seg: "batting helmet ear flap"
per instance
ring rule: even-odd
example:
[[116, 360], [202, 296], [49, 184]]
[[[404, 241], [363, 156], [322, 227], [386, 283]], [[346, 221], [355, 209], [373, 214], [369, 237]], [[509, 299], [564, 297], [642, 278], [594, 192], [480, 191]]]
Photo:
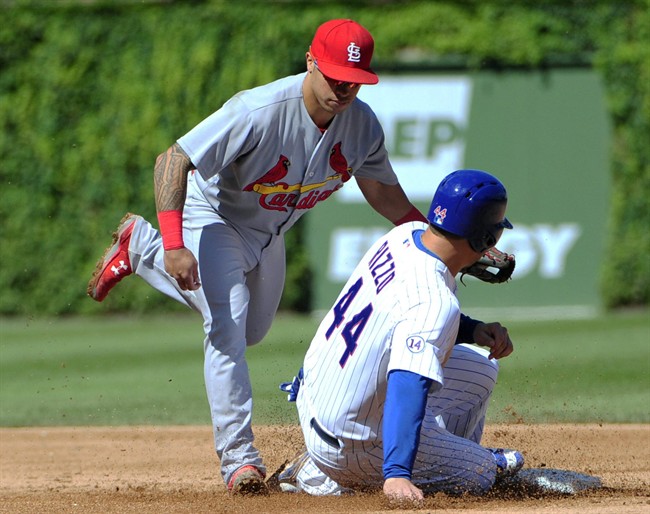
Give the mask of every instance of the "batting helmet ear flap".
[[488, 249], [496, 245], [504, 229], [511, 229], [512, 225], [505, 217], [507, 202], [507, 193], [505, 187], [497, 178], [486, 172], [479, 170], [458, 170], [445, 177], [438, 187], [431, 204], [427, 218], [431, 224], [445, 231], [467, 239], [473, 250], [479, 253], [483, 253]]
[[476, 252], [483, 253], [488, 249], [496, 245], [502, 234], [504, 229], [512, 229], [512, 225], [505, 216], [505, 212], [507, 205], [507, 201], [497, 201], [492, 202], [492, 208], [486, 204], [482, 218], [484, 223], [477, 222], [473, 235], [468, 238], [469, 244]]

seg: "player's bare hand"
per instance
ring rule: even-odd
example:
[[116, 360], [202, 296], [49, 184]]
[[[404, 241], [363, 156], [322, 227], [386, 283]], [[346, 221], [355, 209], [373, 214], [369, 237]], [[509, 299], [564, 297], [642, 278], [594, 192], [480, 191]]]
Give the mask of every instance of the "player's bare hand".
[[423, 492], [409, 480], [405, 478], [395, 477], [397, 478], [389, 478], [385, 480], [383, 488], [384, 493], [391, 503], [411, 503], [419, 503], [423, 501]]
[[474, 339], [475, 343], [481, 346], [487, 347], [491, 350], [489, 358], [499, 359], [508, 356], [513, 352], [514, 348], [507, 329], [497, 322], [491, 323], [481, 323], [475, 328], [474, 335]]
[[198, 263], [191, 251], [186, 248], [165, 251], [164, 258], [165, 269], [169, 275], [175, 279], [182, 290], [197, 290], [201, 285], [199, 280]]

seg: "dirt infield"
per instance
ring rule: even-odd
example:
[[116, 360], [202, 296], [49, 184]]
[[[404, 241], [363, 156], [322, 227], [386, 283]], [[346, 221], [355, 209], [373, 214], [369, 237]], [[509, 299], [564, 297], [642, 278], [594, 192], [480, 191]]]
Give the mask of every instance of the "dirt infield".
[[[0, 513], [247, 513], [326, 513], [394, 512], [380, 494], [365, 494], [343, 498], [313, 498], [305, 495], [275, 493], [265, 498], [231, 498], [217, 472], [217, 460], [213, 451], [210, 427], [135, 427], [101, 428], [100, 427], [0, 429]], [[483, 443], [489, 446], [506, 446], [519, 448], [526, 455], [526, 467], [566, 469], [601, 477], [603, 488], [567, 497], [511, 497], [455, 498], [439, 495], [427, 498], [423, 506], [407, 512], [466, 513], [487, 512], [650, 513], [650, 425], [497, 425], [487, 427]], [[256, 427], [256, 441], [271, 472], [300, 448], [301, 436], [297, 427]]]

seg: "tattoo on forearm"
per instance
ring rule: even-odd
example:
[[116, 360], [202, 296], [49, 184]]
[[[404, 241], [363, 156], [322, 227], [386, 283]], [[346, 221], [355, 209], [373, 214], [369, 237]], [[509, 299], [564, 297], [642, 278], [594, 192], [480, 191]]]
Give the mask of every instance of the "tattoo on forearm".
[[154, 171], [154, 186], [157, 211], [176, 210], [182, 210], [184, 204], [187, 185], [187, 172], [191, 169], [192, 165], [191, 161], [179, 145], [176, 143], [165, 153], [160, 155], [157, 160]]

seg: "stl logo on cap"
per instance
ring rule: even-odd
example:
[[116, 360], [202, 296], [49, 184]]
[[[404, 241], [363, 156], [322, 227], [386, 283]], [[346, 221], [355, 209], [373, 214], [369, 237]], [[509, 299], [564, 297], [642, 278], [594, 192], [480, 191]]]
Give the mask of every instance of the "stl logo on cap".
[[347, 48], [348, 54], [348, 61], [353, 62], [360, 62], [361, 58], [361, 48], [354, 43], [356, 42], [350, 42], [350, 43]]

